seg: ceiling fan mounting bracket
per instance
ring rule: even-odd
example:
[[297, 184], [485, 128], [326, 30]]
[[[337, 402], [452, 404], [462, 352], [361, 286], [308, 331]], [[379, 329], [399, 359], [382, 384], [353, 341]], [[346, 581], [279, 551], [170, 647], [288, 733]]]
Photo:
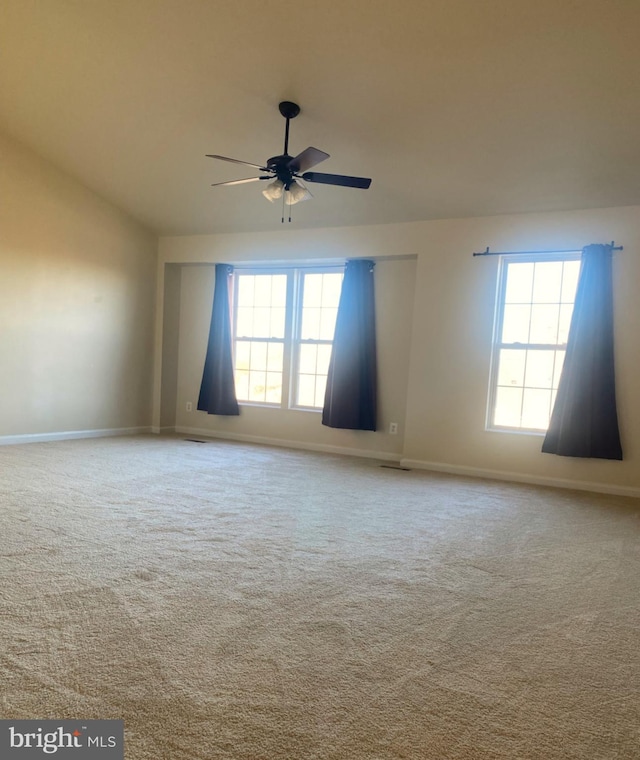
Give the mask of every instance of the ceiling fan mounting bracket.
[[296, 103], [289, 101], [283, 101], [279, 103], [279, 110], [282, 116], [287, 119], [292, 119], [296, 117], [300, 112], [300, 107]]

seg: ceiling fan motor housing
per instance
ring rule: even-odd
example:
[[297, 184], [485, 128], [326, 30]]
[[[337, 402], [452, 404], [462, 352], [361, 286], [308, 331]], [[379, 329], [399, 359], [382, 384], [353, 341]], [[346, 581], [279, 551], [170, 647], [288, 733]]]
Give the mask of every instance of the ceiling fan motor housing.
[[287, 190], [293, 179], [293, 173], [289, 165], [292, 157], [287, 154], [282, 154], [284, 155], [275, 156], [268, 159], [266, 165], [269, 170], [274, 172], [277, 178], [284, 184]]

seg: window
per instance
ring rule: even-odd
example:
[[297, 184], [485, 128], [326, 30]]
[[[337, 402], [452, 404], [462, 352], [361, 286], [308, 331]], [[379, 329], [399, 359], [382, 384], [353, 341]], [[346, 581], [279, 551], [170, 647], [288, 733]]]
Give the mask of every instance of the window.
[[488, 427], [492, 429], [509, 429], [544, 432], [548, 427], [563, 364], [580, 267], [580, 255], [567, 255], [521, 256], [504, 257], [501, 262], [492, 364]]
[[343, 268], [301, 269], [236, 270], [234, 277], [234, 367], [237, 398], [239, 402], [313, 409], [322, 409], [343, 274]]
[[323, 408], [325, 391], [343, 275], [341, 272], [301, 272], [301, 297], [299, 301], [299, 318], [294, 323], [300, 327], [295, 334], [297, 366], [294, 406], [314, 408]]

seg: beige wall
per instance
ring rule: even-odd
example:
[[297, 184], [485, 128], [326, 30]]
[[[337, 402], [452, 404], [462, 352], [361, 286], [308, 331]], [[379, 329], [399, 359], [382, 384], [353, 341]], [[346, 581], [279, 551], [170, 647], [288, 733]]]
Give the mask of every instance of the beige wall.
[[[404, 455], [407, 460], [459, 471], [531, 476], [535, 479], [616, 485], [620, 492], [633, 488], [640, 490], [640, 396], [637, 391], [640, 363], [638, 336], [640, 332], [640, 302], [637, 296], [637, 285], [640, 281], [640, 213], [637, 207], [564, 213], [436, 222], [425, 225], [424, 252], [419, 259], [416, 286], [417, 293], [408, 395], [408, 419]], [[607, 242], [613, 239], [625, 249], [614, 254], [615, 342], [619, 417], [625, 458], [623, 462], [566, 458], [540, 453], [541, 435], [485, 431], [485, 421], [498, 261], [497, 257], [471, 258], [469, 253], [489, 245], [495, 250], [577, 249], [590, 242]]]
[[122, 213], [9, 138], [0, 136], [0, 405], [0, 440], [18, 436], [150, 426], [151, 420], [150, 394], [156, 265], [156, 238]]
[[177, 396], [180, 317], [182, 267], [178, 265], [166, 265], [164, 272], [163, 313], [164, 318], [161, 334], [162, 346], [161, 365], [160, 402], [160, 430], [174, 430], [176, 422], [176, 412]]
[[[385, 432], [356, 434], [345, 431], [328, 431], [313, 422], [311, 413], [250, 409], [235, 421], [184, 411], [184, 402], [197, 397], [211, 306], [212, 278], [211, 268], [182, 268], [177, 415], [178, 428], [258, 438], [272, 438], [393, 454], [410, 466], [594, 487], [640, 495], [640, 395], [636, 390], [640, 367], [637, 337], [640, 332], [640, 299], [636, 296], [640, 275], [640, 208], [622, 208], [439, 221], [380, 226], [300, 231], [286, 229], [271, 233], [160, 238], [159, 249], [159, 276], [167, 263], [178, 264], [336, 258], [361, 256], [378, 257], [417, 256], [417, 261], [398, 259], [380, 262], [376, 269], [381, 356], [380, 361], [383, 429], [394, 416], [400, 424], [400, 436], [392, 437]], [[471, 253], [490, 245], [493, 250], [572, 249], [613, 239], [625, 246], [614, 258], [615, 321], [619, 412], [625, 458], [623, 462], [572, 459], [540, 454], [540, 435], [486, 432], [485, 423], [498, 258], [472, 258]], [[405, 402], [404, 415], [398, 407]]]

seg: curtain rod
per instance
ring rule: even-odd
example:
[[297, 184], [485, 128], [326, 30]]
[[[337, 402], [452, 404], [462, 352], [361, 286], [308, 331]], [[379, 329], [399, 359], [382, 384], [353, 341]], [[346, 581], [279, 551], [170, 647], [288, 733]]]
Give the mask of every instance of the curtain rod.
[[[525, 251], [506, 251], [501, 252], [493, 251], [487, 246], [486, 250], [482, 252], [473, 252], [473, 256], [515, 255], [536, 254], [552, 254], [575, 253], [582, 253], [582, 249], [549, 250]], [[623, 250], [623, 246], [615, 246], [615, 242], [612, 240], [610, 246], [611, 250]]]
[[[343, 267], [348, 260], [371, 260], [375, 263], [382, 262], [396, 261], [417, 260], [417, 254], [405, 254], [403, 255], [372, 256], [368, 257], [361, 256], [322, 260], [315, 259], [307, 260], [311, 263], [305, 263], [305, 259], [293, 260], [263, 260], [255, 262], [244, 262], [237, 264], [230, 262], [223, 262], [232, 266], [235, 270], [250, 269], [321, 269]], [[206, 262], [206, 265], [210, 266], [215, 264], [215, 262]]]
[[252, 264], [228, 264], [234, 271], [239, 270], [267, 270], [310, 269], [327, 269], [344, 267], [346, 262], [344, 260], [340, 261], [331, 260], [324, 264], [319, 264], [289, 263], [283, 264], [276, 262], [263, 262]]

